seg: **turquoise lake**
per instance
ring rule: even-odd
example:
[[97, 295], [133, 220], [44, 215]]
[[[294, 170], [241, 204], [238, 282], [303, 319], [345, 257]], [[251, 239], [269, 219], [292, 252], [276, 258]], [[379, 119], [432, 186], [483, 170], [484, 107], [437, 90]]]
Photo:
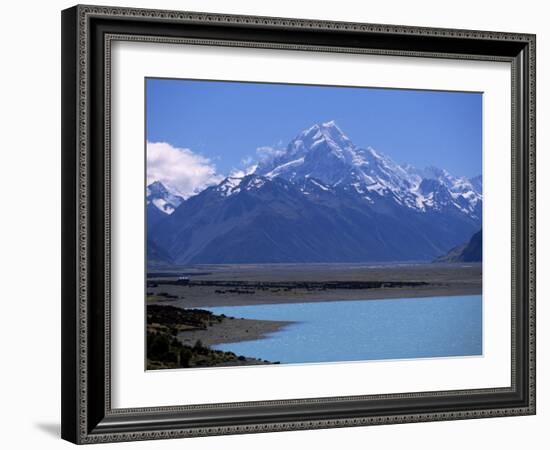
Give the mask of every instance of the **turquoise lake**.
[[339, 301], [308, 303], [225, 307], [212, 307], [207, 309], [217, 314], [241, 318], [296, 322], [262, 339], [218, 345], [213, 348], [242, 355], [286, 363], [306, 363], [457, 356], [482, 355], [482, 295], [469, 296], [461, 296], [353, 301]]

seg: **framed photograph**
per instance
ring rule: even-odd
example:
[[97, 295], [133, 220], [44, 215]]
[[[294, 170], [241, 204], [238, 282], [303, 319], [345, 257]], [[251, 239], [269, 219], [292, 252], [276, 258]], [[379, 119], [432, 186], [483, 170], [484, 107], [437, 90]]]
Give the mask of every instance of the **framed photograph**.
[[91, 6], [76, 6], [62, 12], [62, 185], [63, 189], [62, 372], [62, 437], [76, 444], [535, 414], [535, 35]]

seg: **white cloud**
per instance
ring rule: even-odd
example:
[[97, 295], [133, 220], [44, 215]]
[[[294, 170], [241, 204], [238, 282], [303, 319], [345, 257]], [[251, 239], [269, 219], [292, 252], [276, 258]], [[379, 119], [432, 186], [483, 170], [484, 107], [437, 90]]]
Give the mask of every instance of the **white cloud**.
[[224, 177], [216, 172], [215, 166], [210, 159], [194, 153], [189, 149], [175, 147], [168, 143], [162, 142], [147, 142], [147, 185], [157, 180], [178, 191], [180, 195], [186, 198], [213, 184], [219, 183]]
[[241, 159], [241, 164], [246, 167], [247, 167], [253, 164], [254, 160], [251, 156], [246, 156], [245, 158]]
[[238, 178], [242, 178], [253, 173], [254, 173], [258, 166], [257, 163], [243, 169], [233, 169], [230, 174], [229, 176], [231, 177]]
[[285, 151], [282, 149], [280, 149], [268, 146], [265, 146], [261, 147], [257, 147], [256, 152], [260, 161], [272, 160], [278, 156], [282, 155]]

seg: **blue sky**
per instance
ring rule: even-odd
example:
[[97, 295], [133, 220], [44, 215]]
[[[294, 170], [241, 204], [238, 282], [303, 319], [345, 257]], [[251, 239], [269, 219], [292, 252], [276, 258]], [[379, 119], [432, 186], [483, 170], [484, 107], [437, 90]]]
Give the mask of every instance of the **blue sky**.
[[398, 163], [409, 163], [420, 168], [431, 165], [447, 169], [454, 175], [471, 177], [482, 173], [482, 93], [470, 93], [293, 85], [160, 79], [147, 79], [147, 141], [152, 142], [166, 142], [175, 147], [188, 149], [211, 161], [216, 167], [217, 172], [226, 175], [234, 169], [242, 168], [257, 158], [258, 147], [285, 147], [298, 133], [314, 124], [334, 120], [346, 135], [359, 147], [370, 146], [394, 159]]

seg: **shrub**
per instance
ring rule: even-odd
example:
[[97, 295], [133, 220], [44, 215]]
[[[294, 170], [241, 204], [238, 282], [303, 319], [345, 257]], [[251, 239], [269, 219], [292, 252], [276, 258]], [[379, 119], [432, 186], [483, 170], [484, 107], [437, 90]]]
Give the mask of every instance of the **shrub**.
[[190, 367], [190, 362], [192, 355], [192, 353], [190, 349], [186, 347], [184, 347], [180, 350], [179, 357], [179, 366], [185, 368]]
[[169, 352], [170, 348], [170, 340], [166, 335], [154, 333], [149, 333], [147, 341], [147, 350], [148, 358], [156, 360], [164, 360]]
[[209, 352], [209, 351], [208, 347], [204, 345], [200, 339], [195, 342], [193, 349], [197, 354], [203, 355], [207, 355]]

